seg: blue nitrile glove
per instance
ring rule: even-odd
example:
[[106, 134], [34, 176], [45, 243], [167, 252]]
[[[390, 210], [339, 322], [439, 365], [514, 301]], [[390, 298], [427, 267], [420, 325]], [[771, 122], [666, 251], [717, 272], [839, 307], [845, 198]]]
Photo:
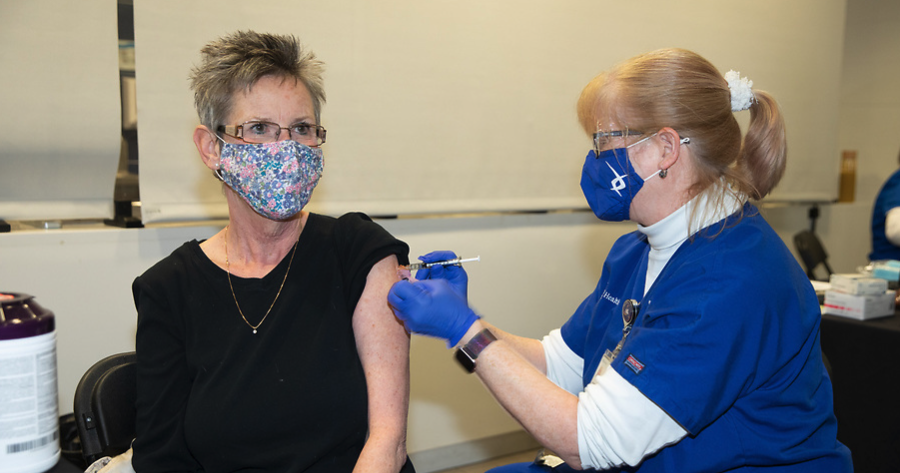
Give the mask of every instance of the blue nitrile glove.
[[409, 331], [448, 340], [448, 348], [455, 346], [474, 322], [480, 318], [468, 306], [467, 302], [444, 278], [418, 281], [400, 281], [394, 284], [388, 295], [388, 301], [394, 309], [394, 313], [402, 320]]
[[[461, 294], [463, 298], [467, 300], [467, 287], [468, 279], [466, 271], [459, 265], [452, 265], [446, 266], [440, 265], [436, 265], [429, 268], [423, 268], [418, 270], [415, 276], [416, 280], [440, 279], [444, 279], [448, 281], [455, 290]], [[453, 251], [435, 251], [419, 257], [422, 262], [427, 263], [450, 260], [459, 258]]]

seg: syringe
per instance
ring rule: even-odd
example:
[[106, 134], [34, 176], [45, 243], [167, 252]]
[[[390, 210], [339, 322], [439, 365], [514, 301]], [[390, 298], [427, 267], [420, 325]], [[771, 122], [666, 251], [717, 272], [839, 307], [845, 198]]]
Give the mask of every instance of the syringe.
[[424, 268], [429, 268], [433, 266], [440, 265], [444, 266], [453, 265], [460, 265], [463, 263], [480, 261], [480, 256], [472, 258], [463, 258], [459, 257], [455, 259], [426, 263], [422, 262], [412, 263], [406, 267], [411, 271], [412, 271]]

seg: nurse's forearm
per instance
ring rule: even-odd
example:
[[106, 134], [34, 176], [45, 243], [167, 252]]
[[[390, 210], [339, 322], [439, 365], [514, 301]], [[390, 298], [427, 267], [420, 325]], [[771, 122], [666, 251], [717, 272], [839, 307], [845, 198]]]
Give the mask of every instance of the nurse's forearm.
[[[478, 355], [475, 372], [501, 405], [508, 412], [541, 444], [552, 450], [573, 468], [580, 469], [580, 458], [578, 452], [577, 425], [577, 410], [578, 398], [555, 385], [528, 361], [502, 337], [498, 337], [498, 341], [491, 343]], [[487, 326], [478, 320], [470, 329], [460, 342], [460, 346]]]
[[546, 360], [543, 346], [540, 340], [517, 336], [499, 329], [483, 320], [479, 320], [473, 327], [480, 324], [482, 327], [477, 330], [470, 329], [457, 346], [461, 346], [482, 329], [486, 328], [490, 330], [498, 340], [502, 340], [542, 373], [546, 375], [547, 369]]

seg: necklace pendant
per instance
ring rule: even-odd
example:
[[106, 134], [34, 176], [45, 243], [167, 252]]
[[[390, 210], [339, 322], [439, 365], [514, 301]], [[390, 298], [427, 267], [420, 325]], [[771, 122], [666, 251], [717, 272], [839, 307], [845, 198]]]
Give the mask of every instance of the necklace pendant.
[[243, 320], [252, 330], [252, 334], [257, 334], [257, 329], [265, 321], [278, 299], [287, 280], [296, 251], [299, 244], [299, 240], [294, 244], [284, 277], [274, 299], [268, 309], [259, 322], [254, 328], [244, 315], [238, 302], [231, 279], [230, 264], [228, 254], [228, 231], [229, 227], [227, 224], [225, 228], [224, 241], [225, 259], [227, 279], [237, 310]]

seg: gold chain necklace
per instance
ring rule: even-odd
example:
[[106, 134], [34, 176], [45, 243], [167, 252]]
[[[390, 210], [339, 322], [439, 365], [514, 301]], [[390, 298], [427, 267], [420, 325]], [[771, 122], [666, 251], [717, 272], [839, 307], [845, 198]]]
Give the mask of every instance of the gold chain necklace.
[[253, 330], [253, 334], [257, 334], [257, 329], [261, 326], [271, 311], [277, 301], [286, 282], [297, 247], [299, 243], [299, 240], [295, 243], [284, 278], [280, 286], [275, 298], [262, 319], [257, 325], [251, 325], [243, 313], [236, 297], [230, 275], [230, 264], [228, 254], [228, 250], [227, 239], [229, 226], [225, 226], [225, 253], [226, 271], [230, 289], [238, 311], [245, 323]]

